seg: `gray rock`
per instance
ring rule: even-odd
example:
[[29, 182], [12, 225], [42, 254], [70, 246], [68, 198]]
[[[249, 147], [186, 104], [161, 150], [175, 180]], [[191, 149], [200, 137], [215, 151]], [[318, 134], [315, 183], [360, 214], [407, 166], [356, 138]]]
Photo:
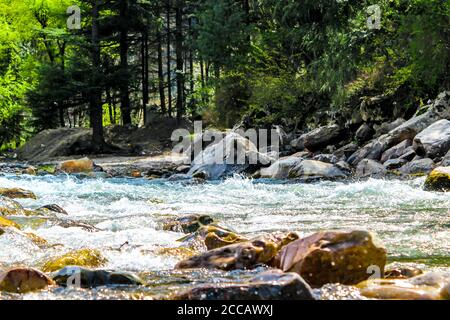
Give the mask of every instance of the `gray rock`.
[[450, 166], [450, 151], [448, 151], [446, 155], [443, 157], [441, 165], [442, 166], [447, 167], [445, 166]]
[[311, 151], [317, 151], [325, 147], [338, 141], [341, 135], [341, 129], [339, 125], [329, 125], [331, 126], [320, 127], [308, 133], [304, 134], [301, 138], [303, 139], [305, 148]]
[[[78, 276], [79, 284], [82, 288], [93, 288], [102, 286], [125, 285], [142, 285], [143, 281], [139, 277], [132, 273], [124, 272], [115, 272], [104, 270], [93, 270], [71, 265], [70, 267], [65, 267], [54, 274], [53, 279], [57, 284], [62, 286], [73, 285], [77, 285], [76, 281]], [[74, 283], [70, 282], [71, 280], [76, 282]]]
[[296, 166], [289, 171], [289, 178], [295, 178], [309, 180], [321, 179], [328, 180], [333, 180], [341, 178], [345, 178], [347, 175], [338, 168], [331, 164], [313, 160], [303, 160]]
[[352, 170], [349, 164], [345, 161], [340, 161], [334, 165], [339, 169], [345, 174], [350, 175], [352, 172]]
[[383, 164], [386, 169], [389, 170], [394, 170], [399, 168], [405, 165], [408, 162], [404, 159], [392, 159], [388, 160]]
[[363, 143], [369, 141], [373, 136], [375, 132], [371, 126], [366, 123], [363, 123], [356, 132], [355, 136], [357, 141], [360, 143]]
[[268, 168], [261, 168], [260, 173], [260, 178], [283, 179], [288, 179], [290, 170], [294, 168], [303, 161], [303, 158], [294, 155], [284, 158], [277, 161]]
[[399, 171], [405, 174], [426, 174], [431, 172], [435, 166], [435, 165], [432, 159], [426, 158], [424, 159], [411, 161], [399, 169]]
[[386, 168], [380, 163], [376, 161], [369, 159], [364, 159], [358, 163], [356, 170], [356, 177], [360, 178], [371, 177], [379, 178], [385, 176], [387, 172]]
[[354, 153], [359, 149], [358, 145], [354, 143], [350, 143], [340, 148], [333, 153], [336, 157], [342, 160], [346, 160]]
[[399, 118], [394, 121], [390, 123], [384, 123], [377, 127], [375, 129], [376, 133], [375, 134], [376, 137], [382, 136], [381, 135], [389, 133], [390, 131], [398, 127], [406, 122], [404, 119], [400, 118]]
[[384, 163], [388, 160], [400, 158], [403, 154], [404, 155], [407, 149], [412, 146], [412, 140], [408, 139], [407, 139], [384, 152], [381, 158], [381, 162]]
[[189, 290], [175, 297], [178, 300], [283, 300], [287, 299], [292, 300], [314, 300], [313, 294], [309, 285], [296, 273], [284, 273], [278, 270], [263, 273], [250, 280], [248, 283], [238, 284], [214, 284], [202, 285]]
[[335, 155], [331, 154], [320, 154], [313, 157], [313, 160], [319, 161], [327, 163], [335, 164], [340, 161], [339, 160]]
[[302, 136], [301, 136], [297, 138], [292, 140], [290, 143], [290, 146], [295, 149], [299, 151], [301, 151], [305, 149], [304, 141], [304, 137]]
[[355, 166], [364, 159], [376, 160], [380, 160], [383, 152], [388, 149], [391, 143], [388, 135], [383, 135], [377, 139], [367, 144], [363, 147], [350, 156], [347, 161], [350, 165]]
[[450, 121], [445, 119], [436, 122], [431, 125], [417, 135], [414, 139], [414, 148], [417, 154], [422, 156], [426, 156], [430, 158], [443, 157], [448, 151], [450, 147]]
[[403, 159], [409, 162], [410, 161], [412, 161], [417, 155], [412, 146], [411, 146], [406, 149], [404, 154], [403, 155], [399, 157], [399, 159]]

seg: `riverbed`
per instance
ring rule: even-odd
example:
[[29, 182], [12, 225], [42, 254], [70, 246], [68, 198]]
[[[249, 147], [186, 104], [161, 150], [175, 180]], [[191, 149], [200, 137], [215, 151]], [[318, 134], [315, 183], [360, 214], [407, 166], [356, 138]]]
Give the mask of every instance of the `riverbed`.
[[422, 191], [424, 177], [406, 181], [370, 179], [358, 182], [323, 182], [311, 184], [290, 183], [286, 181], [253, 180], [237, 176], [223, 181], [195, 184], [184, 182], [170, 182], [163, 179], [93, 178], [70, 175], [49, 176], [5, 175], [0, 177], [0, 187], [18, 187], [33, 191], [39, 200], [25, 199], [19, 201], [25, 208], [36, 208], [49, 204], [58, 204], [68, 212], [71, 219], [92, 224], [103, 231], [89, 232], [79, 228], [64, 228], [46, 223], [37, 223], [36, 218], [21, 218], [24, 232], [33, 232], [53, 244], [62, 244], [51, 249], [43, 249], [24, 243], [8, 243], [9, 239], [0, 237], [0, 266], [40, 266], [43, 261], [73, 249], [86, 248], [95, 248], [100, 250], [108, 260], [105, 269], [135, 272], [145, 279], [149, 286], [141, 288], [88, 290], [60, 288], [18, 296], [2, 294], [0, 298], [58, 299], [77, 298], [139, 298], [164, 298], [169, 294], [201, 283], [216, 282], [243, 281], [261, 270], [228, 272], [196, 271], [174, 271], [173, 267], [181, 258], [175, 254], [162, 254], [161, 249], [178, 247], [183, 234], [162, 230], [160, 220], [167, 216], [193, 214], [208, 214], [224, 225], [244, 235], [253, 236], [278, 231], [296, 231], [303, 237], [321, 230], [366, 230], [374, 232], [387, 248], [390, 263], [404, 263], [428, 270], [441, 270], [450, 271], [450, 194]]

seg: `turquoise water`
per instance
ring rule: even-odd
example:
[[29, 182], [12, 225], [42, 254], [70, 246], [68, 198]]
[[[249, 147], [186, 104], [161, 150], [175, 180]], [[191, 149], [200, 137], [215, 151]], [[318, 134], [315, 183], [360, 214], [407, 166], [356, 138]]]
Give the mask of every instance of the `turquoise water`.
[[[230, 228], [247, 235], [257, 235], [280, 230], [296, 231], [305, 236], [321, 230], [368, 230], [377, 234], [387, 248], [390, 261], [400, 261], [417, 264], [423, 268], [450, 269], [450, 194], [426, 192], [422, 190], [423, 178], [407, 181], [370, 180], [362, 182], [323, 182], [315, 184], [294, 184], [260, 180], [249, 180], [238, 176], [221, 182], [198, 184], [190, 184], [160, 180], [130, 179], [106, 179], [78, 178], [74, 176], [0, 176], [0, 186], [25, 188], [36, 193], [38, 200], [18, 200], [27, 208], [37, 208], [43, 205], [55, 203], [66, 209], [71, 219], [93, 224], [103, 231], [90, 233], [79, 228], [64, 228], [47, 223], [40, 225], [32, 218], [21, 219], [25, 232], [33, 232], [52, 243], [65, 245], [51, 249], [40, 249], [31, 243], [2, 236], [0, 240], [0, 266], [16, 265], [39, 266], [45, 260], [68, 250], [87, 247], [100, 249], [109, 261], [105, 268], [137, 272], [151, 277], [160, 274], [160, 279], [173, 279], [170, 271], [179, 260], [176, 256], [161, 255], [157, 250], [180, 246], [178, 241], [182, 234], [160, 230], [160, 220], [167, 215], [182, 215], [196, 213], [208, 214]], [[125, 242], [129, 243], [118, 251]]]

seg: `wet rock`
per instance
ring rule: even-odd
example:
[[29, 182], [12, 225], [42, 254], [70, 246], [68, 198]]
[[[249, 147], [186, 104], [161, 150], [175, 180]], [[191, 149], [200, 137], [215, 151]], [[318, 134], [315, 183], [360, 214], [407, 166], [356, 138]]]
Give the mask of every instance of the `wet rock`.
[[94, 165], [93, 161], [87, 158], [83, 158], [83, 159], [74, 160], [70, 160], [63, 162], [59, 164], [58, 169], [63, 172], [70, 174], [77, 173], [90, 173], [94, 171]]
[[407, 161], [403, 159], [390, 159], [392, 160], [388, 160], [383, 164], [386, 169], [389, 170], [394, 170], [399, 168], [403, 166], [407, 163]]
[[20, 225], [15, 222], [7, 219], [1, 216], [0, 217], [0, 227], [13, 227], [19, 229], [20, 229]]
[[335, 155], [331, 154], [320, 154], [315, 156], [314, 156], [312, 160], [314, 160], [326, 163], [335, 164], [338, 162], [339, 162], [339, 160]]
[[408, 163], [399, 169], [400, 172], [404, 174], [427, 174], [432, 171], [435, 166], [435, 165], [432, 159], [426, 158], [427, 159], [414, 160]]
[[303, 135], [302, 137], [305, 148], [311, 151], [317, 151], [327, 146], [339, 141], [340, 137], [341, 137], [342, 131], [339, 125], [332, 125], [328, 126], [320, 127], [310, 132]]
[[6, 197], [0, 196], [0, 214], [4, 216], [17, 215], [21, 215], [25, 214], [25, 211], [21, 204], [11, 199]]
[[428, 175], [428, 176], [425, 183], [424, 188], [427, 191], [435, 191], [446, 192], [450, 191], [450, 167], [439, 167], [435, 169]]
[[436, 122], [431, 125], [417, 135], [414, 139], [414, 148], [417, 154], [423, 156], [430, 158], [443, 157], [447, 153], [450, 148], [450, 121], [445, 119]]
[[369, 141], [373, 136], [375, 132], [375, 131], [371, 126], [366, 123], [363, 123], [356, 132], [355, 136], [357, 141], [360, 143], [363, 143]]
[[338, 283], [352, 285], [357, 284], [362, 281], [369, 278], [368, 268], [372, 266], [377, 266], [380, 270], [382, 274], [386, 263], [386, 250], [374, 240], [374, 236], [370, 233], [363, 231], [353, 231], [351, 232], [321, 232], [313, 235], [293, 242], [284, 247], [277, 256], [274, 261], [274, 266], [279, 268], [285, 272], [296, 272], [308, 283], [313, 287], [320, 287], [327, 283]]
[[60, 270], [53, 275], [53, 279], [59, 286], [78, 286], [82, 288], [94, 288], [102, 286], [134, 285], [135, 286], [144, 284], [144, 282], [135, 274], [127, 272], [117, 272], [105, 270], [93, 270], [76, 266], [69, 266]]
[[309, 180], [323, 179], [326, 180], [333, 180], [347, 177], [341, 170], [334, 165], [318, 161], [312, 160], [304, 160], [296, 166], [289, 171], [289, 178], [293, 179], [294, 178]]
[[34, 176], [37, 175], [37, 168], [33, 167], [34, 166], [30, 166], [25, 169], [24, 169], [22, 173], [25, 174]]
[[211, 226], [213, 227], [203, 227], [204, 231], [200, 229], [200, 233], [204, 232], [204, 240], [207, 250], [211, 250], [223, 247], [229, 245], [243, 242], [248, 241], [248, 239], [234, 232], [229, 231], [224, 229]]
[[357, 285], [362, 295], [371, 298], [387, 300], [387, 299], [398, 300], [435, 300], [450, 299], [446, 288], [450, 283], [450, 274], [438, 273], [428, 273], [408, 279], [400, 279], [395, 280], [389, 279], [376, 279], [368, 280]]
[[198, 286], [173, 298], [177, 300], [315, 300], [310, 287], [298, 274], [292, 273], [285, 273], [273, 270], [263, 273], [252, 279], [248, 283], [238, 284], [213, 284]]
[[190, 170], [190, 166], [186, 165], [182, 165], [178, 167], [177, 166], [176, 171], [178, 173], [185, 174]]
[[365, 159], [360, 162], [359, 163], [356, 169], [356, 177], [361, 178], [372, 177], [377, 178], [381, 178], [385, 176], [387, 172], [386, 168], [380, 163], [376, 161], [367, 159]]
[[267, 168], [261, 168], [260, 172], [261, 178], [282, 179], [287, 179], [289, 176], [289, 172], [299, 164], [303, 161], [303, 158], [294, 156], [290, 156], [288, 157], [282, 158]]
[[402, 267], [388, 268], [385, 272], [385, 279], [407, 279], [423, 274], [423, 271], [417, 268], [408, 266], [400, 266]]
[[32, 291], [41, 290], [46, 288], [49, 286], [54, 284], [54, 282], [44, 274], [36, 269], [28, 268], [15, 268], [0, 273], [0, 291], [4, 291], [14, 293], [24, 293]]
[[412, 146], [412, 140], [408, 139], [385, 151], [382, 155], [381, 159], [381, 163], [385, 163], [386, 161], [399, 158], [406, 153], [408, 148]]
[[68, 215], [67, 211], [58, 205], [56, 204], [48, 204], [50, 205], [46, 205], [39, 208], [38, 210], [47, 210], [53, 212], [62, 214], [67, 215]]
[[203, 226], [211, 225], [215, 221], [208, 215], [189, 215], [187, 216], [180, 217], [173, 219], [166, 219], [163, 223], [163, 230], [168, 231], [187, 233], [191, 233], [195, 232]]
[[89, 267], [93, 268], [100, 267], [105, 264], [107, 260], [103, 256], [98, 250], [92, 249], [82, 249], [80, 250], [72, 251], [45, 263], [42, 269], [46, 272], [53, 272], [61, 269], [67, 266], [74, 266]]
[[37, 199], [36, 195], [33, 192], [19, 188], [0, 188], [0, 195], [6, 197], [14, 199], [19, 199], [17, 198], [24, 199], [28, 198], [33, 199]]
[[273, 235], [259, 238], [249, 241], [230, 245], [203, 253], [182, 261], [176, 265], [176, 269], [188, 269], [197, 268], [218, 269], [226, 271], [240, 269], [251, 269], [261, 264], [270, 264], [280, 249], [295, 239], [292, 233], [287, 234]]
[[245, 138], [237, 133], [232, 132], [219, 142], [209, 146], [204, 150], [193, 160], [191, 168], [187, 175], [193, 176], [201, 173], [207, 180], [217, 180], [235, 174], [240, 174], [246, 172], [251, 168], [255, 171], [262, 165], [270, 164], [273, 159], [267, 155], [259, 152], [257, 148], [250, 140]]

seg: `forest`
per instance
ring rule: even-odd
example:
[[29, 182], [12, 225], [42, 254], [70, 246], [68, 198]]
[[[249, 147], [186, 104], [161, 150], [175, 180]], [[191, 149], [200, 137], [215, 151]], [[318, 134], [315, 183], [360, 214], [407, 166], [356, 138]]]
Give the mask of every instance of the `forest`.
[[362, 105], [367, 105], [370, 121], [380, 123], [400, 117], [407, 118], [449, 86], [450, 40], [450, 3], [445, 0], [394, 0], [372, 1], [350, 0], [129, 0], [0, 0], [0, 147], [4, 150], [18, 147], [41, 130], [63, 127], [93, 127], [92, 145], [98, 152], [104, 148], [104, 127], [111, 125], [144, 126], [151, 114], [182, 121], [203, 120], [209, 127], [230, 128], [242, 120], [256, 127], [269, 127], [275, 124], [301, 131], [332, 122], [344, 125]]

